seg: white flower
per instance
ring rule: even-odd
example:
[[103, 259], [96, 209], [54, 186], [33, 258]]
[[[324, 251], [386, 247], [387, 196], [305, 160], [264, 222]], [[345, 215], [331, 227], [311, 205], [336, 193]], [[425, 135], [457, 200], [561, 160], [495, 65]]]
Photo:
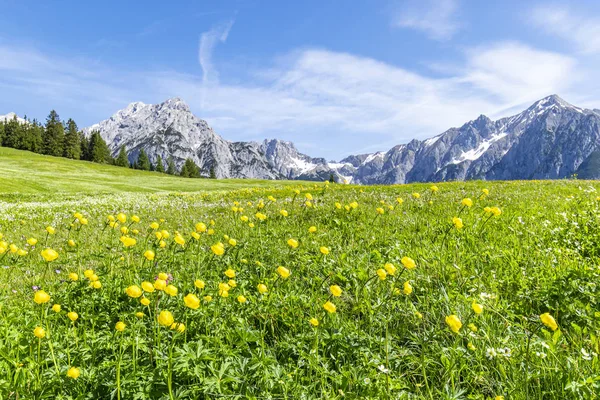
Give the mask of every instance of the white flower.
[[385, 374], [389, 373], [389, 369], [388, 369], [383, 365], [379, 365], [378, 368], [381, 372]]
[[535, 355], [538, 357], [542, 359], [546, 358], [546, 353], [541, 352], [537, 352], [536, 350]]
[[486, 357], [490, 358], [488, 359], [492, 359], [494, 358], [498, 355], [495, 349], [493, 348], [487, 348], [486, 351]]

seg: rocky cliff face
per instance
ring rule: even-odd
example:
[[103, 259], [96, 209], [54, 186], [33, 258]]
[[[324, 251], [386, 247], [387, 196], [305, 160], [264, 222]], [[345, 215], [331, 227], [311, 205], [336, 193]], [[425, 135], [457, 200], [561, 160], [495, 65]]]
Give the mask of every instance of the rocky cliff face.
[[516, 115], [494, 121], [482, 115], [458, 128], [452, 128], [425, 141], [413, 140], [406, 144], [396, 146], [386, 152], [350, 156], [339, 162], [329, 162], [321, 158], [313, 158], [299, 152], [292, 143], [274, 139], [261, 142], [230, 142], [220, 137], [202, 120], [193, 115], [187, 105], [181, 99], [171, 99], [157, 105], [133, 103], [110, 118], [86, 129], [85, 131], [99, 130], [115, 156], [124, 144], [132, 162], [143, 148], [154, 163], [158, 154], [165, 160], [171, 155], [179, 168], [187, 158], [193, 159], [206, 176], [213, 165], [218, 177], [325, 180], [332, 174], [340, 181], [364, 184], [391, 184], [413, 182], [476, 179], [551, 179], [568, 177], [576, 173], [583, 177], [600, 177], [600, 111], [584, 109], [571, 105], [554, 94], [536, 102], [531, 107]]

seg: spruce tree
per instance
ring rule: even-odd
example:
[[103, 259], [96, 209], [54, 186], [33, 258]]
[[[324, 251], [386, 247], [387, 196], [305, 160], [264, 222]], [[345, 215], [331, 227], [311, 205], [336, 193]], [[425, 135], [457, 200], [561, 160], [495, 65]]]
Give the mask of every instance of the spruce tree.
[[216, 179], [216, 174], [214, 165], [211, 165], [209, 172], [209, 175], [210, 179]]
[[43, 154], [54, 156], [63, 156], [64, 131], [64, 127], [58, 115], [55, 110], [52, 110], [47, 119], [43, 137], [43, 148], [42, 150]]
[[180, 176], [184, 177], [193, 178], [199, 178], [200, 174], [199, 167], [195, 164], [193, 160], [188, 158], [185, 162], [181, 170], [180, 175]]
[[136, 169], [150, 171], [151, 169], [151, 164], [149, 159], [144, 149], [141, 149], [140, 154], [139, 152], [138, 158], [136, 164]]
[[23, 129], [20, 125], [15, 116], [14, 118], [6, 122], [5, 126], [4, 141], [4, 146], [17, 149], [23, 149]]
[[82, 132], [80, 136], [80, 159], [90, 161], [91, 159], [89, 152], [90, 148], [90, 139]]
[[156, 164], [156, 169], [155, 167], [156, 172], [164, 173], [165, 172], [162, 159], [160, 155], [157, 155]]
[[80, 133], [76, 124], [74, 120], [69, 119], [67, 123], [67, 131], [65, 135], [64, 144], [64, 149], [63, 156], [67, 158], [76, 159], [80, 159], [81, 155]]
[[25, 126], [26, 131], [27, 131], [26, 135], [28, 142], [28, 150], [39, 154], [42, 150], [43, 142], [43, 128], [35, 119]]
[[122, 145], [119, 152], [118, 156], [116, 159], [115, 164], [118, 166], [125, 167], [129, 167], [130, 165], [126, 151], [125, 147], [126, 146]]
[[89, 160], [94, 162], [101, 163], [110, 163], [112, 159], [109, 149], [106, 143], [98, 131], [93, 131], [90, 137], [88, 151]]
[[167, 169], [166, 173], [170, 175], [175, 175], [176, 173], [176, 169], [174, 161], [171, 155], [168, 158], [167, 165]]
[[4, 146], [3, 144], [5, 129], [5, 125], [4, 121], [0, 121], [0, 146]]

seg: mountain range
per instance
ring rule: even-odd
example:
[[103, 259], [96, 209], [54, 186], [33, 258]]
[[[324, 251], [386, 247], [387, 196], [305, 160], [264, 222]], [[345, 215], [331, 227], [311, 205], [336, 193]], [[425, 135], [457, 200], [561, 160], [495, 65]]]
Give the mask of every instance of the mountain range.
[[580, 108], [570, 104], [556, 95], [551, 95], [536, 102], [521, 113], [494, 121], [483, 115], [457, 128], [452, 128], [427, 140], [415, 140], [395, 146], [387, 151], [368, 154], [352, 155], [338, 162], [308, 156], [299, 152], [291, 142], [274, 139], [257, 142], [234, 142], [223, 139], [203, 120], [194, 115], [187, 104], [177, 97], [155, 105], [134, 102], [108, 119], [84, 129], [86, 135], [95, 130], [100, 132], [115, 157], [124, 145], [130, 161], [135, 161], [143, 148], [154, 164], [159, 154], [164, 162], [171, 156], [177, 167], [181, 167], [187, 158], [191, 158], [200, 168], [203, 175], [208, 175], [212, 167], [218, 178], [243, 178], [324, 180], [333, 175], [339, 181], [363, 184], [392, 184], [416, 182], [476, 179], [495, 180], [528, 179], [552, 179], [569, 177], [575, 174], [583, 178], [600, 178], [600, 110]]

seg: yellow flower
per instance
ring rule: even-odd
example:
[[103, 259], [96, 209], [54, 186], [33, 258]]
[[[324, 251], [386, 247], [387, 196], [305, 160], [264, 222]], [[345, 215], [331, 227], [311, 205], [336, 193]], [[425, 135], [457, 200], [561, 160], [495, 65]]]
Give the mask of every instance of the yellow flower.
[[228, 291], [232, 288], [226, 283], [222, 282], [218, 284], [220, 285], [218, 286], [220, 291]]
[[387, 275], [386, 270], [381, 268], [377, 270], [376, 273], [380, 280], [385, 280]]
[[412, 293], [413, 289], [409, 281], [406, 281], [403, 286], [403, 292], [405, 295], [409, 295]]
[[308, 231], [310, 232], [308, 233], [315, 233], [317, 230], [316, 226], [313, 226], [309, 227]]
[[113, 215], [109, 215], [107, 218], [107, 219], [109, 222], [113, 222], [115, 221], [115, 217]]
[[141, 318], [140, 319], [144, 317], [146, 315], [142, 312], [136, 312], [136, 314], [135, 314], [137, 318]]
[[472, 351], [475, 351], [476, 349], [476, 348], [470, 341], [467, 345], [468, 349]]
[[72, 379], [76, 379], [80, 376], [80, 372], [79, 368], [73, 367], [71, 367], [67, 372], [67, 377], [71, 378]]
[[229, 291], [227, 290], [219, 290], [219, 294], [220, 296], [225, 298], [229, 296]]
[[231, 278], [228, 282], [228, 284], [231, 288], [235, 288], [237, 285], [236, 281], [232, 279]]
[[10, 244], [9, 248], [10, 248], [11, 253], [17, 253], [19, 249], [18, 248], [15, 244]]
[[355, 201], [353, 202], [352, 202], [349, 204], [350, 208], [354, 209], [358, 208], [359, 204]]
[[379, 207], [379, 208], [376, 209], [377, 214], [381, 215], [384, 214], [385, 210], [384, 209]]
[[554, 318], [548, 313], [545, 313], [540, 315], [540, 319], [542, 323], [553, 331], [555, 331], [558, 327], [558, 326]]
[[430, 190], [434, 193], [438, 191], [440, 189], [436, 186], [434, 185], [430, 187]]
[[255, 215], [255, 217], [261, 221], [263, 221], [267, 219], [267, 216], [265, 214], [258, 212]]
[[54, 250], [50, 248], [45, 248], [41, 253], [42, 256], [46, 262], [51, 262], [55, 260], [59, 257], [58, 253]]
[[180, 322], [175, 322], [169, 326], [171, 330], [176, 330], [180, 333], [183, 333], [185, 330], [185, 324]]
[[120, 231], [122, 235], [126, 235], [129, 231], [129, 229], [125, 226], [124, 226], [120, 228]]
[[471, 323], [466, 326], [473, 332], [477, 332], [478, 330], [477, 326], [475, 324]]
[[123, 332], [125, 329], [127, 325], [123, 322], [122, 321], [118, 321], [115, 326], [115, 329], [120, 332]]
[[329, 301], [327, 301], [323, 306], [323, 307], [327, 312], [331, 313], [335, 313], [336, 311], [336, 306], [332, 303]]
[[199, 289], [203, 289], [205, 286], [205, 282], [201, 280], [198, 279], [194, 281], [194, 285]]
[[46, 229], [47, 233], [51, 235], [55, 234], [55, 229], [51, 226], [47, 226]]
[[218, 256], [222, 256], [224, 254], [225, 250], [224, 245], [220, 242], [217, 243], [211, 246], [211, 249], [214, 254]]
[[52, 309], [55, 313], [59, 313], [61, 310], [61, 305], [59, 304], [54, 304], [52, 307]]
[[154, 288], [161, 291], [165, 289], [167, 285], [166, 281], [162, 279], [156, 279], [153, 286], [154, 286]]
[[169, 279], [169, 275], [168, 274], [164, 272], [161, 272], [156, 276], [160, 279], [167, 281]]
[[134, 298], [139, 298], [141, 295], [142, 297], [142, 291], [139, 286], [135, 285], [133, 285], [128, 287], [127, 287], [125, 291], [128, 296]]
[[494, 216], [498, 216], [503, 212], [497, 207], [491, 207], [490, 211]]
[[237, 298], [237, 301], [240, 303], [244, 303], [248, 300], [243, 295], [239, 295]]
[[411, 270], [415, 268], [416, 267], [416, 263], [415, 262], [412, 258], [408, 257], [404, 256], [406, 257], [402, 257], [401, 262], [405, 268]]
[[458, 229], [462, 229], [464, 225], [462, 219], [457, 217], [453, 217], [452, 220], [453, 223], [457, 230]]
[[320, 250], [320, 252], [324, 255], [328, 255], [330, 251], [328, 247], [322, 246], [321, 246], [319, 250]]
[[272, 202], [276, 202], [276, 200], [271, 194], [269, 197], [268, 195], [268, 200]]
[[503, 397], [505, 396], [499, 395], [497, 396], [496, 396], [494, 400], [502, 400], [506, 399]]
[[33, 332], [34, 336], [35, 336], [40, 339], [44, 338], [46, 335], [46, 334], [45, 330], [41, 327], [40, 328], [39, 326], [35, 328]]
[[150, 304], [150, 300], [148, 298], [144, 297], [140, 300], [141, 305], [148, 306]]
[[160, 231], [162, 238], [166, 239], [170, 237], [170, 233], [169, 232], [165, 230], [162, 230]]
[[479, 304], [474, 301], [473, 301], [471, 306], [473, 310], [476, 314], [481, 314], [483, 310], [483, 305]]
[[178, 290], [176, 286], [172, 285], [169, 285], [165, 287], [164, 292], [171, 296], [175, 296], [178, 294]]
[[230, 268], [231, 269], [227, 269], [224, 273], [228, 278], [233, 278], [237, 275], [236, 274], [234, 270]]
[[126, 248], [127, 247], [131, 247], [135, 245], [137, 241], [136, 240], [136, 239], [126, 236], [122, 236], [121, 235], [120, 240]]
[[143, 281], [145, 282], [142, 282], [141, 286], [144, 291], [149, 293], [154, 292], [155, 289], [152, 283], [147, 281]]
[[298, 247], [299, 245], [298, 241], [295, 239], [291, 238], [289, 239], [288, 239], [287, 243], [290, 247], [294, 249]]
[[27, 243], [31, 246], [35, 246], [37, 243], [38, 242], [36, 238], [29, 238], [28, 240], [27, 238]]
[[336, 202], [335, 205], [336, 209], [340, 209], [342, 208], [342, 204], [338, 202]]
[[483, 188], [485, 189], [482, 189], [482, 193], [485, 195], [489, 195], [489, 190], [487, 188]]
[[392, 276], [395, 275], [396, 269], [396, 267], [391, 263], [386, 263], [384, 266], [385, 271], [386, 269], [387, 274], [392, 275]]
[[208, 295], [206, 297], [205, 295], [203, 299], [207, 302], [213, 301], [212, 300], [212, 296]]
[[88, 269], [84, 271], [84, 276], [89, 279], [93, 274], [94, 276], [94, 271], [92, 269]]
[[464, 198], [461, 202], [462, 205], [466, 207], [470, 208], [473, 204], [472, 200], [469, 198]]
[[95, 274], [91, 274], [93, 275], [90, 275], [88, 279], [92, 282], [94, 282], [98, 280], [100, 278]]
[[168, 327], [169, 327], [173, 324], [174, 320], [174, 318], [171, 312], [166, 310], [164, 310], [159, 313], [158, 318], [158, 323], [163, 326]]
[[137, 215], [133, 215], [131, 218], [132, 221], [136, 223], [137, 223], [141, 220], [140, 219]]
[[76, 245], [75, 241], [71, 239], [72, 240], [69, 240], [67, 244], [71, 247], [75, 247]]
[[287, 217], [288, 216], [288, 212], [284, 209], [280, 210], [280, 215], [284, 217]]
[[22, 256], [24, 256], [28, 254], [28, 252], [22, 249], [20, 249], [17, 251], [17, 255]]
[[281, 278], [285, 279], [289, 277], [290, 275], [290, 270], [282, 266], [279, 266], [276, 271], [280, 276]]
[[415, 192], [411, 194], [413, 195], [412, 196], [417, 199], [420, 198], [420, 194]]
[[454, 333], [458, 333], [461, 327], [462, 327], [462, 323], [459, 318], [459, 317], [453, 314], [446, 317], [445, 320], [446, 323], [449, 327]]
[[257, 288], [260, 294], [263, 294], [267, 292], [268, 290], [267, 286], [266, 285], [261, 283], [262, 284], [258, 284]]
[[123, 224], [124, 223], [127, 221], [127, 216], [123, 213], [119, 213], [117, 216], [117, 220], [121, 223]]
[[397, 198], [396, 200], [398, 204], [401, 204], [399, 205], [403, 204], [404, 200], [401, 198]]
[[92, 287], [96, 289], [100, 289], [102, 286], [101, 282], [97, 280], [93, 282], [89, 285]]
[[184, 304], [189, 308], [194, 309], [198, 309], [200, 305], [200, 301], [198, 297], [194, 294], [190, 293], [184, 297]]
[[150, 224], [150, 228], [154, 230], [157, 230], [159, 228], [159, 224], [157, 222], [153, 222]]
[[179, 234], [175, 236], [174, 241], [178, 244], [182, 246], [184, 246], [185, 242], [185, 239]]
[[78, 319], [79, 315], [75, 312], [72, 311], [67, 314], [67, 315], [70, 320], [74, 322]]
[[415, 315], [420, 319], [424, 318], [423, 317], [423, 316], [420, 312], [416, 311], [415, 310]]
[[146, 250], [143, 255], [149, 261], [153, 261], [155, 258], [155, 252], [152, 250]]
[[191, 232], [190, 234], [195, 240], [199, 240], [200, 239], [200, 235], [196, 232]]
[[318, 319], [313, 317], [313, 318], [310, 319], [309, 322], [313, 327], [317, 327], [319, 324], [319, 323]]
[[79, 278], [77, 273], [71, 272], [68, 276], [71, 281], [78, 281]]
[[228, 240], [228, 242], [230, 246], [235, 247], [237, 245], [237, 241], [234, 239], [232, 238]]
[[160, 240], [159, 245], [160, 248], [165, 248], [166, 246], [166, 242], [162, 240]]
[[314, 200], [313, 199], [312, 195], [310, 193], [306, 193], [305, 196], [306, 199], [310, 201]]
[[50, 295], [49, 295], [43, 290], [39, 290], [35, 292], [34, 297], [34, 302], [38, 304], [44, 304], [49, 302], [50, 300]]
[[331, 286], [330, 287], [330, 291], [333, 296], [337, 297], [341, 296], [343, 292], [339, 285], [333, 285]]

